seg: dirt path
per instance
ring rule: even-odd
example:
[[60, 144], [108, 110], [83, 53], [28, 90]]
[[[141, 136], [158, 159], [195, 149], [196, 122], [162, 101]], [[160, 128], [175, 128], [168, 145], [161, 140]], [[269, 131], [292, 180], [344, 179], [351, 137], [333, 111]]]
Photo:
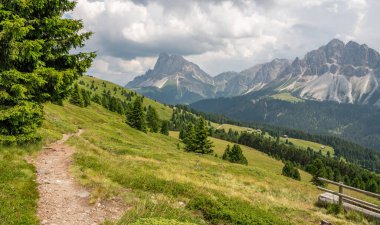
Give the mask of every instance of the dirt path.
[[93, 205], [89, 204], [89, 198], [90, 194], [86, 189], [76, 182], [69, 172], [69, 169], [72, 162], [72, 157], [74, 149], [64, 144], [72, 135], [80, 136], [83, 130], [79, 130], [76, 134], [65, 134], [62, 139], [45, 147], [45, 150], [32, 162], [37, 169], [37, 176], [39, 196], [38, 209], [38, 216], [42, 224], [51, 225], [59, 225], [64, 224], [71, 225], [86, 225], [99, 224], [106, 219], [112, 220], [120, 217], [123, 213], [123, 207], [120, 201], [116, 201], [99, 202]]

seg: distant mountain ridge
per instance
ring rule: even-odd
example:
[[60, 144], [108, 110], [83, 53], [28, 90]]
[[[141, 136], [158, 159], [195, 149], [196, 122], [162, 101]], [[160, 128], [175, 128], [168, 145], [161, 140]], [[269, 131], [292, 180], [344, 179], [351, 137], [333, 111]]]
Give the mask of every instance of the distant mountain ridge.
[[225, 72], [213, 77], [206, 73], [197, 65], [186, 60], [181, 56], [177, 55], [161, 54], [153, 70], [149, 70], [143, 75], [137, 77], [126, 86], [133, 89], [159, 101], [172, 104], [186, 104], [204, 99], [222, 97], [229, 97], [242, 95], [257, 91], [272, 94], [286, 92], [300, 98], [321, 101], [333, 101], [341, 103], [353, 103], [380, 106], [380, 90], [379, 86], [380, 76], [380, 54], [366, 45], [360, 45], [352, 40], [346, 44], [338, 39], [334, 39], [327, 44], [315, 50], [308, 52], [303, 59], [296, 58], [293, 62], [286, 59], [275, 59], [270, 62], [256, 65], [240, 72]]

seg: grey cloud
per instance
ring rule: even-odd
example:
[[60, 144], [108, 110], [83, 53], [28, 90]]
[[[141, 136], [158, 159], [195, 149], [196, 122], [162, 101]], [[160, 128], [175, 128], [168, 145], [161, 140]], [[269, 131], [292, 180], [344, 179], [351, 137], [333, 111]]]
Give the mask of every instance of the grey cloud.
[[[380, 5], [380, 1], [372, 0], [367, 1], [341, 0], [322, 0], [318, 1], [304, 0], [285, 1], [281, 0], [242, 0], [230, 1], [231, 5], [223, 5], [227, 1], [211, 0], [134, 0], [130, 1], [102, 0], [77, 0], [80, 8], [73, 13], [74, 18], [83, 18], [87, 29], [96, 33], [88, 43], [87, 50], [98, 50], [99, 57], [106, 60], [115, 58], [128, 61], [141, 57], [155, 57], [162, 52], [174, 53], [188, 56], [203, 67], [208, 73], [216, 74], [225, 70], [232, 70], [239, 71], [258, 63], [264, 62], [273, 58], [293, 58], [322, 45], [334, 38], [339, 38], [345, 41], [352, 39], [361, 43], [366, 43], [379, 51], [380, 45], [380, 27], [378, 26]], [[116, 77], [126, 72], [111, 63], [114, 70], [109, 76]], [[128, 71], [128, 80], [139, 72]], [[100, 74], [94, 67], [91, 72]], [[120, 3], [130, 2], [130, 4], [120, 5]]]

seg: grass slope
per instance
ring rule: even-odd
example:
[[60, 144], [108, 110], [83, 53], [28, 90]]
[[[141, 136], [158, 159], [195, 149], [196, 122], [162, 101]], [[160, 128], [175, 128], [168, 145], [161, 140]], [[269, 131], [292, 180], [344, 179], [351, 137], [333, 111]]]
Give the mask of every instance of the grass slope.
[[[75, 132], [79, 128], [83, 128], [84, 132], [81, 137], [73, 137], [66, 143], [76, 148], [72, 171], [82, 184], [90, 188], [92, 201], [120, 196], [131, 208], [116, 224], [146, 224], [153, 220], [156, 225], [169, 221], [180, 224], [186, 223], [203, 224], [241, 224], [317, 224], [322, 218], [335, 224], [350, 224], [367, 223], [363, 221], [349, 221], [343, 215], [335, 216], [326, 214], [326, 210], [315, 207], [314, 203], [319, 193], [314, 186], [309, 183], [310, 175], [301, 171], [302, 181], [296, 181], [281, 175], [282, 163], [248, 147], [241, 146], [249, 162], [248, 166], [232, 164], [213, 156], [201, 156], [184, 152], [178, 139], [158, 134], [140, 132], [126, 125], [124, 116], [113, 113], [96, 104], [83, 109], [65, 102], [64, 107], [51, 104], [45, 104], [45, 120], [40, 132], [44, 136], [43, 143], [48, 143], [61, 138], [63, 133]], [[42, 148], [41, 145], [17, 148], [1, 148], [0, 155], [0, 224], [37, 224], [36, 211], [37, 193], [34, 172], [34, 168], [25, 161], [25, 157]], [[215, 153], [222, 154], [228, 142], [212, 138], [215, 146]], [[162, 106], [164, 117], [170, 117], [170, 108]], [[145, 220], [140, 218], [155, 218], [150, 220]], [[158, 104], [152, 100], [151, 104]]]
[[226, 133], [227, 131], [228, 133], [229, 129], [230, 129], [234, 131], [243, 132], [250, 131], [254, 130], [252, 128], [244, 127], [235, 125], [227, 124], [220, 124], [212, 123], [212, 126], [216, 129], [224, 129]]
[[[331, 158], [334, 154], [334, 150], [332, 147], [323, 145], [319, 143], [304, 140], [292, 138], [287, 138], [289, 142], [293, 143], [294, 145], [298, 147], [306, 150], [309, 147], [318, 153], [321, 148], [321, 150], [323, 155], [327, 155], [327, 152], [330, 152]], [[286, 141], [286, 138], [282, 138], [281, 136], [281, 141], [284, 142]], [[325, 146], [322, 150], [321, 146]]]
[[[134, 222], [141, 217], [159, 217], [200, 224], [205, 224], [204, 218], [198, 214], [194, 214], [194, 207], [209, 216], [208, 221], [219, 223], [215, 218], [214, 212], [226, 211], [228, 216], [236, 221], [240, 219], [238, 215], [247, 216], [242, 211], [246, 211], [255, 216], [259, 224], [286, 224], [286, 220], [296, 224], [315, 224], [322, 218], [338, 224], [351, 224], [348, 221], [324, 214], [324, 210], [318, 208], [313, 205], [319, 193], [314, 186], [309, 183], [310, 175], [302, 172], [303, 181], [299, 182], [280, 175], [283, 164], [257, 151], [246, 156], [251, 166], [244, 166], [225, 162], [218, 158], [211, 156], [198, 156], [178, 149], [178, 139], [157, 134], [139, 132], [127, 126], [123, 122], [124, 118], [102, 109], [100, 106], [94, 105], [87, 109], [83, 109], [69, 105], [64, 108], [50, 104], [47, 108], [48, 114], [54, 114], [55, 121], [49, 126], [54, 127], [56, 123], [60, 126], [62, 122], [75, 125], [86, 130], [81, 138], [75, 137], [69, 140], [69, 144], [79, 150], [75, 155], [73, 171], [81, 180], [84, 184], [93, 189], [92, 195], [94, 199], [110, 197], [114, 195], [121, 195], [134, 208], [121, 219], [120, 224], [126, 224]], [[220, 155], [228, 142], [212, 139], [215, 144], [215, 152]], [[213, 199], [223, 202], [223, 206], [218, 205]], [[253, 150], [243, 146], [245, 153]], [[56, 119], [59, 114], [61, 119]]]
[[38, 222], [36, 214], [37, 201], [38, 195], [37, 190], [37, 186], [35, 182], [36, 177], [34, 167], [29, 164], [25, 161], [25, 157], [30, 153], [41, 147], [37, 146], [32, 146], [22, 149], [15, 147], [10, 148], [0, 147], [0, 224], [8, 225], [25, 224], [37, 224]]
[[271, 98], [279, 100], [287, 101], [293, 103], [304, 102], [304, 100], [300, 98], [294, 97], [296, 96], [291, 95], [291, 93], [283, 92], [284, 93], [280, 93], [272, 95]]
[[[79, 81], [83, 81], [85, 84], [85, 86], [88, 90], [90, 86], [91, 88], [91, 83], [94, 82], [94, 85], [98, 87], [98, 89], [94, 92], [100, 95], [102, 94], [104, 90], [106, 91], [110, 90], [112, 95], [122, 100], [126, 100], [126, 97], [121, 94], [120, 90], [126, 88], [120, 87], [120, 86], [108, 81], [101, 80], [93, 77], [88, 76], [84, 76], [79, 79]], [[150, 105], [154, 107], [157, 111], [158, 115], [160, 115], [160, 119], [169, 120], [171, 119], [171, 114], [172, 116], [173, 111], [171, 108], [166, 106], [151, 99], [147, 98], [145, 98], [144, 102], [144, 106]], [[126, 89], [130, 92], [132, 92], [130, 90]], [[116, 88], [116, 92], [114, 91]]]

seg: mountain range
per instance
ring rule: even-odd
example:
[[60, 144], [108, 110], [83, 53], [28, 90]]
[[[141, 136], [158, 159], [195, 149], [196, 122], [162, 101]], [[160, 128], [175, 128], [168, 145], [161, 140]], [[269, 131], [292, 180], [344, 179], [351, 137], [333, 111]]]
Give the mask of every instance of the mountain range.
[[379, 86], [380, 74], [380, 53], [364, 44], [361, 45], [352, 41], [345, 43], [337, 39], [334, 39], [325, 45], [306, 54], [303, 59], [297, 58], [292, 61], [285, 59], [275, 59], [270, 62], [256, 65], [240, 72], [224, 72], [214, 77], [210, 76], [197, 65], [188, 61], [179, 55], [160, 54], [155, 67], [127, 84], [127, 87], [135, 90], [159, 101], [171, 104], [189, 104], [203, 99], [238, 96], [258, 91], [267, 90], [266, 94], [273, 94], [286, 92], [298, 98], [321, 101], [334, 101], [340, 103], [354, 103], [380, 106], [380, 90]]

